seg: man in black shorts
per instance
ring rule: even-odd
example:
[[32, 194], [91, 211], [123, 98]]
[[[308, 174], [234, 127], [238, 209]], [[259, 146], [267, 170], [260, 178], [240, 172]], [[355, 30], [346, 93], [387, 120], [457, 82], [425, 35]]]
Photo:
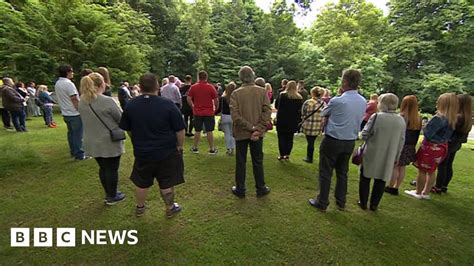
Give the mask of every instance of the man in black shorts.
[[124, 109], [120, 124], [120, 128], [129, 132], [134, 149], [135, 160], [130, 178], [136, 186], [136, 196], [137, 200], [136, 215], [143, 216], [145, 209], [145, 201], [149, 188], [153, 185], [155, 178], [158, 182], [162, 198], [166, 206], [166, 216], [170, 218], [181, 211], [181, 206], [174, 202], [174, 186], [184, 183], [184, 166], [182, 154], [185, 134], [185, 126], [179, 109], [171, 100], [157, 96], [158, 89], [156, 76], [152, 74], [145, 74], [140, 79], [140, 86], [142, 95], [131, 100]]

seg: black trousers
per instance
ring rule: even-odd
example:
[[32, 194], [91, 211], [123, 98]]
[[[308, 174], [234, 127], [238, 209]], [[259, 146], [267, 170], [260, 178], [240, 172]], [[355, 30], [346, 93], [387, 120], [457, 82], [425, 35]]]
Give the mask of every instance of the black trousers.
[[307, 155], [306, 157], [307, 159], [312, 161], [313, 160], [314, 148], [314, 144], [317, 137], [318, 136], [310, 136], [306, 135], [307, 145]]
[[183, 116], [186, 128], [186, 132], [190, 134], [192, 133], [193, 127], [193, 116], [192, 112], [190, 113], [183, 113]]
[[0, 108], [0, 111], [4, 128], [10, 128], [11, 126], [11, 119], [10, 114], [6, 109], [2, 108]]
[[335, 192], [336, 204], [340, 207], [345, 208], [347, 189], [347, 174], [349, 166], [349, 160], [352, 154], [355, 144], [355, 140], [338, 140], [329, 136], [325, 136], [321, 143], [320, 148], [319, 175], [319, 185], [320, 191], [317, 198], [321, 209], [325, 209], [329, 204], [329, 194], [331, 183], [332, 174], [334, 169], [336, 170], [336, 175], [337, 179], [336, 183]]
[[99, 174], [100, 180], [106, 194], [107, 198], [114, 198], [117, 192], [118, 176], [118, 172], [120, 161], [121, 156], [117, 156], [119, 157], [103, 158], [99, 157], [95, 158], [99, 166]]
[[291, 153], [293, 146], [294, 133], [287, 133], [277, 132], [278, 140], [278, 144], [280, 156], [289, 156]]
[[[382, 180], [378, 179], [374, 179], [374, 182], [370, 199], [370, 207], [373, 208], [377, 208], [384, 193], [386, 182]], [[369, 195], [370, 185], [371, 179], [363, 176], [362, 172], [362, 170], [360, 174], [359, 189], [359, 197], [361, 205], [366, 206], [367, 206]]]
[[448, 186], [452, 178], [453, 174], [453, 163], [457, 152], [461, 147], [462, 144], [453, 144], [449, 144], [448, 152], [447, 156], [444, 161], [439, 164], [438, 168], [436, 184], [436, 188], [443, 189], [447, 189]]
[[239, 191], [245, 192], [246, 188], [245, 184], [246, 176], [246, 168], [247, 152], [249, 145], [251, 155], [254, 179], [255, 179], [255, 186], [257, 190], [265, 187], [264, 175], [263, 162], [263, 138], [261, 138], [257, 141], [251, 141], [250, 139], [244, 140], [240, 140], [236, 141], [236, 172], [235, 176], [236, 186]]

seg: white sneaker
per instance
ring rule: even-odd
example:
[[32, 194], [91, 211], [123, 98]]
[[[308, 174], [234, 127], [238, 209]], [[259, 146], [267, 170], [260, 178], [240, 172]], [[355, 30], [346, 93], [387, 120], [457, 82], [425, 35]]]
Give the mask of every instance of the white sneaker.
[[416, 190], [406, 190], [404, 191], [405, 193], [406, 194], [413, 197], [417, 199], [423, 199], [422, 195], [416, 193]]
[[422, 199], [428, 200], [432, 199], [431, 198], [429, 194], [424, 194], [422, 193], [421, 195]]

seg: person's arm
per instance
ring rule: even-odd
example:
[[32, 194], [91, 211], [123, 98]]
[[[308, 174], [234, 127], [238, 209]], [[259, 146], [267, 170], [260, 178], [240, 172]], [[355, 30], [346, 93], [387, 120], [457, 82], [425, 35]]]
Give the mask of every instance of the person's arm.
[[373, 126], [374, 120], [377, 114], [375, 112], [369, 119], [361, 133], [361, 136], [362, 140], [366, 140], [370, 137], [372, 133], [370, 132]]
[[122, 110], [117, 102], [113, 99], [110, 99], [114, 102], [111, 102], [110, 113], [114, 121], [118, 124], [120, 124], [121, 119], [122, 115]]
[[256, 125], [257, 130], [260, 132], [265, 132], [267, 128], [267, 126], [271, 119], [271, 115], [272, 111], [269, 99], [264, 94], [264, 100], [260, 117], [258, 125]]
[[404, 120], [403, 123], [401, 131], [402, 132], [401, 137], [399, 141], [398, 147], [397, 151], [395, 164], [398, 165], [399, 160], [401, 153], [402, 150], [405, 142], [405, 138], [406, 124]]
[[186, 98], [187, 102], [191, 109], [194, 109], [193, 100], [192, 102], [192, 97], [191, 96], [187, 96]]
[[232, 94], [231, 95], [230, 106], [231, 112], [231, 116], [234, 124], [239, 127], [244, 129], [247, 131], [252, 132], [253, 130], [253, 125], [248, 121], [245, 118], [244, 119], [240, 113], [238, 100], [236, 94], [234, 93]]
[[177, 142], [177, 150], [180, 152], [182, 152], [184, 149], [185, 131], [185, 129], [179, 130], [181, 131], [176, 132]]
[[175, 96], [176, 100], [180, 107], [182, 107], [182, 103], [183, 105], [182, 101], [181, 92], [180, 94], [179, 88], [176, 87], [175, 92]]
[[71, 101], [73, 104], [76, 110], [78, 110], [79, 100], [79, 96], [77, 95], [73, 95], [71, 96], [70, 97]]
[[327, 106], [322, 110], [321, 115], [321, 116], [325, 117], [330, 116], [332, 110], [337, 103], [337, 98], [332, 98], [329, 102]]
[[436, 134], [439, 131], [443, 124], [441, 118], [435, 115], [432, 118], [427, 124], [424, 129], [423, 132], [424, 137], [425, 137], [429, 140], [431, 140]]
[[213, 96], [214, 105], [215, 109], [213, 110], [218, 110], [219, 108], [219, 96], [215, 90], [212, 90], [212, 95], [213, 93], [212, 98]]

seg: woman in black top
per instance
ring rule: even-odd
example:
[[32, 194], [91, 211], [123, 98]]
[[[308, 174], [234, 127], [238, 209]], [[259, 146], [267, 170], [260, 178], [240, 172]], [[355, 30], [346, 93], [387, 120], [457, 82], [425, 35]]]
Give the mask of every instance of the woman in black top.
[[405, 177], [406, 166], [415, 161], [416, 159], [416, 147], [420, 135], [421, 125], [421, 118], [418, 111], [418, 105], [416, 96], [412, 95], [408, 95], [403, 98], [400, 108], [400, 115], [404, 118], [406, 123], [405, 142], [398, 161], [394, 168], [389, 186], [385, 188], [385, 192], [394, 195], [398, 195], [398, 190]]
[[462, 144], [467, 142], [468, 135], [470, 130], [472, 126], [471, 120], [472, 114], [472, 97], [468, 94], [462, 94], [457, 96], [459, 103], [459, 109], [457, 119], [456, 127], [454, 132], [448, 144], [448, 153], [444, 161], [439, 164], [438, 168], [437, 179], [435, 187], [433, 187], [432, 192], [439, 193], [443, 192], [447, 192], [448, 186], [452, 178], [453, 174], [453, 164], [456, 153], [461, 148]]
[[185, 82], [180, 88], [180, 92], [182, 99], [182, 104], [181, 111], [183, 115], [185, 124], [186, 126], [186, 137], [191, 137], [195, 135], [192, 133], [193, 127], [193, 114], [192, 109], [189, 105], [187, 101], [187, 95], [191, 87], [192, 79], [191, 75], [186, 75], [185, 78]]
[[298, 129], [298, 125], [301, 118], [301, 109], [303, 102], [303, 98], [297, 91], [297, 86], [295, 81], [289, 81], [286, 87], [286, 91], [282, 92], [275, 106], [278, 109], [277, 114], [277, 126], [276, 126], [278, 138], [279, 151], [280, 155], [277, 160], [288, 160], [293, 146], [293, 138]]

